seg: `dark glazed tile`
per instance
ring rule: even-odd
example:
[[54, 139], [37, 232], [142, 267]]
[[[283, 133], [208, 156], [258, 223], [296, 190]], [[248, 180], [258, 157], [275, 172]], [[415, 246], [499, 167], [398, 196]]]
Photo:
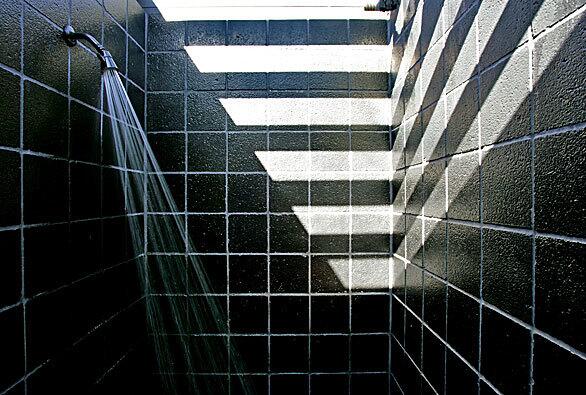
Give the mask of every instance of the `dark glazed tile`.
[[586, 341], [583, 335], [586, 331], [586, 318], [582, 311], [586, 301], [586, 267], [583, 260], [586, 255], [586, 248], [584, 244], [539, 237], [537, 241], [537, 246], [535, 276], [535, 322], [536, 327], [582, 351], [586, 351]]
[[350, 181], [313, 181], [310, 186], [311, 192], [311, 205], [318, 206], [348, 206], [350, 203]]
[[189, 92], [187, 99], [187, 109], [188, 113], [187, 124], [188, 130], [193, 131], [205, 131], [209, 130], [218, 131], [222, 131], [226, 130], [227, 113], [223, 105], [221, 104], [220, 99], [224, 97], [224, 92], [206, 91], [204, 92]]
[[230, 215], [229, 220], [229, 252], [254, 252], [267, 253], [267, 219], [265, 215]]
[[582, 237], [586, 236], [586, 199], [584, 193], [586, 186], [586, 176], [584, 171], [586, 167], [586, 129], [578, 132], [570, 132], [538, 139], [535, 148], [535, 222], [537, 231]]
[[343, 394], [349, 393], [348, 392], [349, 385], [348, 380], [348, 376], [345, 374], [341, 375], [341, 374], [322, 374], [318, 375], [310, 375], [311, 385], [311, 394], [316, 395]]
[[260, 212], [266, 212], [267, 208], [266, 205], [267, 177], [264, 175], [236, 175], [230, 174], [228, 177], [228, 212], [235, 212], [247, 213]]
[[70, 50], [71, 57], [70, 68], [70, 92], [72, 96], [96, 108], [100, 108], [101, 94], [101, 76], [100, 63], [97, 57], [90, 51], [78, 46]]
[[18, 77], [12, 75], [4, 70], [0, 70], [0, 90], [3, 94], [0, 97], [0, 117], [2, 120], [2, 129], [0, 132], [0, 146], [18, 147], [20, 143], [20, 82]]
[[184, 115], [184, 97], [182, 93], [149, 93], [147, 96], [147, 125], [148, 131], [183, 131], [185, 126]]
[[386, 335], [353, 335], [351, 338], [351, 370], [360, 372], [375, 371], [386, 371], [388, 368], [388, 355], [389, 351], [388, 344], [388, 336]]
[[308, 236], [307, 231], [303, 225], [300, 222], [297, 216], [293, 215], [270, 215], [270, 222], [271, 233], [270, 238], [270, 248], [271, 252], [299, 252], [303, 253], [308, 251]]
[[389, 84], [388, 73], [361, 72], [359, 73], [354, 73], [350, 74], [350, 89], [355, 90], [363, 90], [384, 91], [388, 90]]
[[225, 90], [226, 88], [226, 73], [201, 73], [191, 59], [187, 59], [186, 73], [187, 83], [187, 89], [190, 90], [202, 91]]
[[[479, 47], [482, 52], [480, 56], [480, 63], [483, 68], [493, 63], [519, 46], [527, 40], [527, 34], [528, 28], [531, 23], [531, 16], [532, 0], [520, 0], [513, 2], [486, 1], [480, 4], [478, 14], [478, 27]], [[501, 15], [498, 19], [495, 15]]]
[[189, 21], [187, 24], [187, 45], [226, 45], [226, 21]]
[[[188, 292], [193, 293], [201, 293], [205, 292], [212, 293], [226, 293], [227, 287], [227, 280], [226, 276], [227, 270], [226, 256], [202, 255], [190, 259], [192, 263], [188, 265]], [[202, 280], [200, 275], [191, 268], [197, 267], [195, 266], [200, 264], [207, 276], [207, 281]]]
[[484, 308], [482, 318], [482, 340], [481, 373], [503, 393], [527, 393], [529, 384], [529, 375], [531, 339], [529, 331], [503, 316], [487, 308]]
[[350, 40], [349, 44], [354, 45], [383, 45], [387, 44], [387, 21], [383, 20], [352, 20], [349, 22], [350, 36]]
[[159, 134], [153, 134], [149, 135], [149, 141], [161, 171], [166, 172], [181, 172], [185, 171], [185, 135], [182, 133], [163, 133]]
[[182, 52], [173, 52], [169, 53], [154, 53], [148, 55], [148, 79], [147, 83], [149, 91], [183, 91], [185, 82], [185, 54]]
[[532, 242], [530, 236], [493, 230], [485, 229], [483, 233], [483, 300], [526, 322], [531, 323], [532, 287]]
[[[583, 83], [586, 73], [586, 65], [578, 54], [584, 40], [583, 33], [586, 28], [586, 18], [582, 15], [576, 15], [566, 23], [560, 24], [552, 34], [542, 36], [542, 39], [535, 42], [535, 48], [533, 54], [533, 70], [535, 77], [534, 89], [535, 99], [535, 128], [536, 132], [578, 123], [586, 121], [586, 90]], [[556, 4], [556, 8], [560, 5]]]
[[76, 31], [85, 32], [95, 37], [98, 41], [102, 42], [102, 32], [103, 8], [100, 1], [92, 0], [73, 0], [71, 3], [71, 25], [75, 27]]
[[20, 232], [16, 231], [4, 231], [0, 233], [0, 250], [3, 251], [3, 262], [0, 266], [0, 308], [17, 303], [21, 298], [21, 251]]
[[256, 154], [258, 152], [266, 151], [267, 147], [267, 137], [265, 133], [230, 133], [228, 137], [228, 170], [236, 172], [246, 172], [265, 171]]
[[311, 264], [311, 292], [318, 293], [335, 293], [346, 292], [349, 282], [349, 264], [347, 260], [342, 259], [337, 262], [331, 262], [327, 257], [313, 256]]
[[263, 395], [268, 395], [269, 377], [268, 375], [245, 375], [241, 378], [234, 379], [230, 381], [230, 393], [236, 395], [245, 395], [252, 391], [256, 394]]
[[0, 360], [2, 362], [3, 372], [0, 378], [0, 390], [3, 391], [16, 382], [24, 375], [24, 347], [23, 330], [24, 322], [22, 305], [0, 313], [0, 327], [2, 327], [2, 335], [0, 338], [0, 346], [3, 351]]
[[68, 0], [28, 0], [27, 2], [34, 7], [41, 13], [48, 18], [54, 23], [60, 26], [64, 26], [67, 22]]
[[70, 191], [71, 207], [70, 205], [71, 218], [75, 220], [80, 219], [96, 218], [100, 216], [101, 212], [101, 172], [99, 167], [77, 163], [72, 163], [70, 169]]
[[[167, 174], [162, 177], [164, 177], [164, 181], [167, 185], [171, 194], [169, 206], [170, 211], [183, 211], [185, 208], [185, 178], [183, 174]], [[159, 210], [162, 208], [155, 208], [155, 204], [154, 199], [148, 202], [149, 210]], [[142, 181], [142, 177], [138, 180]], [[174, 204], [176, 208], [172, 206]]]
[[116, 22], [126, 29], [127, 9], [127, 0], [103, 0], [104, 5], [107, 12], [115, 18]]
[[443, 278], [446, 278], [447, 239], [447, 223], [443, 221], [434, 221], [426, 220], [424, 223], [425, 228], [424, 245], [424, 267], [434, 274]]
[[425, 200], [424, 205], [426, 217], [427, 216], [439, 218], [444, 218], [446, 214], [446, 187], [445, 183], [446, 179], [445, 172], [445, 161], [434, 161], [425, 166], [423, 176], [423, 193]]
[[308, 78], [309, 74], [302, 72], [290, 72], [286, 73], [268, 73], [268, 88], [271, 90], [300, 90], [307, 89], [308, 85]]
[[24, 136], [24, 148], [39, 152], [51, 154], [63, 157], [67, 156], [68, 121], [67, 117], [68, 111], [67, 107], [68, 103], [67, 99], [42, 87], [31, 82], [26, 82], [25, 87]]
[[512, 54], [510, 58], [481, 74], [480, 81], [480, 91], [482, 107], [481, 128], [483, 146], [525, 135], [530, 134], [529, 93], [529, 50], [525, 47]]
[[341, 72], [311, 72], [308, 76], [308, 85], [310, 90], [345, 90], [349, 89], [349, 74]]
[[309, 395], [309, 376], [303, 375], [271, 375], [270, 381], [271, 385], [271, 390], [273, 394], [283, 394], [290, 393], [298, 395]]
[[271, 255], [270, 266], [271, 270], [270, 277], [270, 285], [272, 293], [306, 293], [308, 290], [308, 277], [309, 271], [307, 258], [303, 256], [279, 256]]
[[135, 0], [128, 0], [128, 33], [137, 41], [140, 46], [145, 47], [145, 13], [141, 5]]
[[[455, 23], [452, 29], [448, 33], [446, 38], [445, 49], [446, 74], [449, 76], [447, 84], [448, 91], [453, 89], [467, 79], [476, 72], [477, 66], [475, 17], [477, 13], [478, 4], [472, 4], [473, 10], [467, 13]], [[460, 17], [472, 2], [467, 0], [461, 2], [457, 1], [451, 1], [453, 8], [457, 7], [459, 9], [457, 15]], [[448, 26], [454, 22], [455, 15], [448, 21]], [[453, 10], [449, 10], [448, 14], [452, 15], [456, 14]]]
[[352, 314], [351, 318], [352, 324], [352, 330], [354, 333], [359, 332], [369, 333], [378, 332], [389, 332], [389, 296], [385, 295], [372, 295], [366, 296], [362, 295], [360, 296], [352, 296], [351, 302], [352, 304]]
[[145, 92], [140, 89], [133, 84], [128, 81], [126, 89], [132, 106], [135, 112], [140, 123], [141, 127], [144, 132], [146, 123], [145, 122]]
[[[99, 113], [87, 107], [72, 101], [70, 105], [70, 145], [69, 150], [71, 159], [94, 163], [99, 163], [101, 154], [100, 137], [101, 133], [100, 128], [101, 117]], [[107, 147], [106, 150], [111, 149], [111, 147]], [[39, 114], [36, 112], [35, 117]]]
[[182, 50], [185, 44], [185, 32], [186, 28], [184, 22], [167, 22], [160, 14], [150, 13], [148, 16], [148, 51], [159, 51]]
[[15, 69], [20, 70], [21, 38], [21, 34], [13, 34], [20, 30], [20, 18], [22, 11], [21, 1], [17, 0], [6, 0], [0, 9], [0, 37], [4, 37], [0, 44], [0, 62]]
[[198, 133], [196, 134], [189, 134], [188, 139], [188, 170], [199, 172], [224, 172], [226, 169], [226, 137], [224, 133]]
[[226, 207], [225, 198], [225, 187], [226, 179], [225, 175], [219, 174], [196, 174], [187, 176], [187, 197], [188, 211], [193, 212], [201, 212], [205, 213], [214, 212], [225, 212]]
[[267, 45], [267, 25], [265, 21], [229, 21], [227, 31], [227, 45]]
[[446, 306], [447, 292], [445, 284], [426, 273], [424, 275], [424, 306], [423, 319], [426, 324], [441, 337], [445, 339], [446, 317]]
[[349, 365], [349, 357], [348, 352], [349, 336], [335, 336], [313, 336], [311, 339], [311, 350], [310, 355], [312, 372], [347, 372]]
[[454, 219], [459, 219], [473, 221], [479, 221], [480, 182], [478, 158], [476, 154], [464, 155], [466, 156], [453, 157], [448, 164], [448, 217]]
[[447, 351], [446, 376], [446, 394], [473, 394], [478, 392], [478, 375], [467, 366], [460, 358], [450, 351]]
[[127, 45], [127, 37], [126, 32], [119, 27], [111, 16], [104, 14], [104, 45], [112, 55], [121, 73], [126, 75]]
[[140, 87], [145, 88], [145, 76], [146, 72], [145, 57], [145, 52], [133, 41], [129, 39], [128, 42], [128, 78]]
[[309, 20], [309, 44], [314, 45], [343, 45], [348, 44], [347, 25], [347, 21], [323, 20]]
[[478, 359], [479, 323], [479, 314], [480, 310], [479, 305], [476, 301], [458, 291], [449, 288], [448, 297], [448, 316], [447, 339], [449, 344], [473, 366], [477, 366]]
[[389, 382], [388, 378], [386, 374], [353, 374], [351, 377], [351, 386], [350, 390], [352, 394], [368, 393], [374, 395], [385, 395], [389, 394]]
[[67, 162], [26, 155], [24, 159], [24, 220], [27, 224], [54, 221], [67, 221], [69, 204], [68, 199], [68, 179]]
[[228, 73], [226, 77], [227, 85], [227, 90], [266, 90], [268, 85], [267, 74], [265, 73], [253, 73], [250, 72], [246, 73]]
[[445, 346], [436, 336], [426, 329], [424, 329], [423, 336], [422, 358], [423, 372], [437, 393], [441, 394], [443, 393], [445, 377]]
[[271, 304], [271, 333], [308, 333], [309, 325], [309, 298], [306, 296], [271, 296], [270, 302]]
[[457, 286], [463, 290], [477, 296], [479, 295], [480, 285], [480, 228], [454, 224], [448, 224], [448, 260], [447, 265], [449, 282]]
[[303, 20], [271, 20], [269, 23], [269, 32], [268, 45], [303, 45], [307, 44], [307, 21]]
[[271, 370], [275, 372], [308, 372], [308, 336], [274, 336], [270, 337], [271, 351]]
[[532, 187], [531, 170], [531, 145], [528, 141], [492, 149], [487, 152], [483, 160], [482, 170], [483, 194], [483, 211], [484, 221], [488, 223], [528, 228], [531, 224]]
[[230, 296], [230, 330], [235, 333], [265, 333], [267, 330], [268, 321], [267, 317], [268, 301], [266, 297], [262, 296]]
[[533, 391], [534, 395], [543, 395], [557, 393], [572, 393], [582, 386], [582, 381], [581, 377], [586, 368], [586, 360], [562, 348], [539, 336], [535, 336], [534, 356]]
[[413, 361], [413, 362], [417, 367], [421, 367], [422, 334], [422, 328], [423, 330], [422, 322], [414, 315], [407, 310], [405, 318], [405, 349], [407, 353]]
[[311, 302], [311, 329], [312, 333], [346, 333], [349, 329], [349, 301], [348, 296], [313, 296]]
[[230, 270], [230, 293], [263, 293], [267, 292], [267, 258], [264, 256], [230, 256], [229, 262]]
[[232, 360], [236, 361], [234, 369], [235, 371], [244, 372], [254, 372], [263, 373], [267, 371], [268, 353], [268, 338], [264, 336], [234, 336], [230, 338], [230, 346], [233, 350]]
[[225, 219], [223, 215], [188, 215], [188, 230], [196, 252], [226, 252], [225, 239], [225, 235], [226, 231], [225, 226]]
[[478, 79], [473, 79], [465, 85], [456, 89], [448, 95], [447, 101], [448, 105], [448, 114], [446, 148], [447, 155], [468, 151], [478, 147], [478, 125], [476, 119], [479, 109], [479, 98]]

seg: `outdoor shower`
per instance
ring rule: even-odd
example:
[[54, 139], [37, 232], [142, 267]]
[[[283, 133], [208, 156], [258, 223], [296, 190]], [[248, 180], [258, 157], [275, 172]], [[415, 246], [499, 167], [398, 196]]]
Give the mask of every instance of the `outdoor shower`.
[[[181, 390], [176, 378], [177, 366], [182, 366], [190, 372], [204, 365], [215, 371], [230, 363], [236, 373], [243, 371], [238, 353], [233, 345], [228, 347], [208, 342], [197, 345], [192, 344], [188, 338], [170, 339], [169, 335], [181, 335], [208, 331], [217, 332], [225, 331], [222, 306], [213, 298], [175, 298], [162, 303], [156, 295], [183, 294], [187, 296], [188, 291], [205, 294], [213, 293], [209, 279], [198, 257], [187, 253], [197, 252], [181, 220], [173, 215], [157, 215], [157, 213], [178, 213], [179, 209], [139, 119], [132, 105], [121, 76], [112, 55], [91, 35], [77, 32], [69, 25], [64, 27], [62, 37], [68, 46], [74, 47], [78, 40], [86, 40], [95, 51], [101, 62], [105, 107], [110, 126], [111, 147], [103, 147], [112, 151], [116, 166], [124, 170], [125, 176], [120, 179], [120, 187], [124, 192], [124, 204], [127, 215], [131, 246], [137, 256], [143, 256], [137, 264], [138, 280], [146, 297], [146, 312], [149, 329], [149, 339], [155, 352], [155, 357], [162, 383], [168, 394], [198, 393], [213, 393], [210, 382], [190, 380], [186, 389]], [[240, 386], [245, 394], [252, 394], [253, 390], [245, 378], [240, 377]], [[185, 253], [169, 257], [155, 254], [165, 251], [182, 251]], [[155, 253], [151, 255], [145, 252], [146, 245]], [[228, 388], [221, 388], [223, 394]]]

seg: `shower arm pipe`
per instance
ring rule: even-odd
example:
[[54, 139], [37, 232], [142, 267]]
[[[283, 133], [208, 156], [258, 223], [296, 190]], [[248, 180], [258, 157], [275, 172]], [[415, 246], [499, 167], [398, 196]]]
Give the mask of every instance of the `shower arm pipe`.
[[77, 46], [78, 40], [86, 41], [95, 51], [101, 63], [102, 70], [119, 70], [110, 52], [103, 47], [96, 38], [89, 34], [75, 32], [72, 26], [68, 25], [63, 28], [62, 36], [67, 45], [71, 47]]

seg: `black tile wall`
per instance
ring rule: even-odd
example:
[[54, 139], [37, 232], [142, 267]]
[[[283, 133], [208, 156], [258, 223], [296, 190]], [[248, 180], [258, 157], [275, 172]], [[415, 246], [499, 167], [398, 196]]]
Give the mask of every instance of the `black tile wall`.
[[393, 295], [391, 307], [391, 393], [418, 394], [527, 394], [581, 391], [574, 374], [585, 365], [584, 282], [584, 158], [584, 65], [576, 51], [583, 40], [585, 13], [583, 1], [564, 5], [549, 0], [523, 1], [426, 0], [401, 2], [402, 12], [391, 16], [392, 75], [391, 96], [393, 172], [391, 198], [393, 205]]
[[[95, 55], [81, 46], [69, 49], [60, 38], [61, 28], [71, 20], [78, 31], [89, 32], [103, 43], [103, 31], [116, 31], [117, 36], [105, 40], [126, 73], [122, 77], [124, 84], [144, 93], [144, 50], [145, 14], [134, 0], [115, 1], [116, 10], [105, 9], [102, 0], [10, 0], [2, 3], [0, 14], [0, 76], [2, 127], [0, 134], [0, 167], [4, 170], [0, 187], [0, 248], [2, 255], [0, 269], [0, 393], [93, 393], [100, 378], [111, 383], [122, 378], [115, 368], [120, 361], [132, 356], [131, 351], [142, 336], [141, 293], [137, 286], [134, 256], [126, 242], [126, 221], [123, 201], [118, 200], [116, 213], [112, 208], [116, 195], [123, 196], [119, 178], [109, 176], [112, 163], [105, 153], [111, 149], [106, 135], [108, 119], [103, 117], [99, 63]], [[126, 32], [126, 19], [133, 19], [131, 38]], [[131, 43], [128, 51], [133, 60], [127, 62], [126, 41]], [[133, 368], [124, 363], [130, 375]]]
[[[381, 234], [361, 233], [379, 222], [389, 223], [387, 212], [374, 217], [369, 211], [350, 216], [342, 210], [352, 206], [387, 207], [390, 199], [390, 182], [382, 180], [352, 181], [347, 177], [310, 181], [306, 178], [281, 179], [270, 174], [261, 154], [282, 151], [297, 155], [312, 152], [341, 156], [340, 160], [313, 161], [315, 171], [370, 170], [369, 152], [387, 152], [391, 149], [388, 127], [372, 128], [295, 125], [239, 125], [229, 115], [221, 102], [225, 98], [252, 99], [387, 97], [388, 73], [298, 72], [294, 73], [258, 72], [202, 73], [184, 50], [184, 45], [386, 45], [387, 21], [196, 21], [166, 23], [154, 10], [148, 22], [147, 123], [149, 137], [164, 173], [184, 178], [187, 226], [198, 256], [213, 259], [220, 257], [227, 260], [221, 294], [227, 301], [230, 336], [242, 349], [243, 359], [245, 371], [259, 374], [254, 384], [260, 393], [333, 393], [383, 393], [388, 387], [390, 301], [388, 286], [390, 230]], [[308, 206], [324, 206], [335, 210], [317, 219], [325, 224], [323, 233], [310, 234], [306, 217], [297, 211]], [[330, 234], [328, 227], [346, 226], [338, 235]], [[309, 159], [301, 157], [292, 166], [304, 166]], [[354, 167], [350, 167], [350, 152], [357, 152]]]

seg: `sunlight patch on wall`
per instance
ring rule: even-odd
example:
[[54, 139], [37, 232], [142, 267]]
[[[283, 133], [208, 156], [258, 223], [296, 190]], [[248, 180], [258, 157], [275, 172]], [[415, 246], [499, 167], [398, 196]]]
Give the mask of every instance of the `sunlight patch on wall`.
[[[328, 263], [341, 284], [347, 289], [372, 290], [385, 290], [393, 287], [393, 283], [392, 274], [389, 274], [390, 257], [354, 257], [350, 259], [346, 258], [332, 258], [328, 259]], [[347, 273], [349, 264], [351, 264], [352, 270], [352, 275], [348, 277]]]
[[390, 99], [386, 98], [224, 98], [219, 100], [235, 124], [239, 126], [266, 125], [279, 125], [283, 126], [300, 125], [322, 125], [326, 126], [343, 125], [390, 125]]
[[390, 151], [268, 151], [256, 151], [255, 154], [273, 181], [310, 181], [363, 180], [391, 180], [392, 160]]
[[232, 72], [371, 72], [388, 73], [390, 69], [391, 46], [385, 45], [294, 45], [290, 46], [278, 45], [270, 46], [186, 46], [185, 49], [199, 71], [203, 73]]

